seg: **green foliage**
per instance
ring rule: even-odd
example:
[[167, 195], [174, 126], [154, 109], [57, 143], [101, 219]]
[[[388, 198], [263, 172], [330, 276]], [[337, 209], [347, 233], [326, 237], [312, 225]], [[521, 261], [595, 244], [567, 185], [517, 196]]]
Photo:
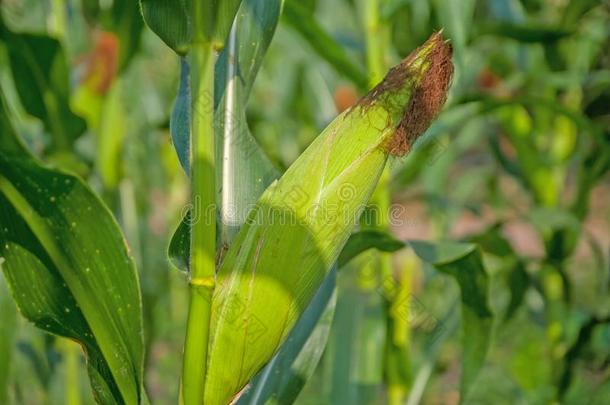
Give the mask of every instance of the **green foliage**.
[[344, 75], [351, 80], [361, 88], [366, 89], [368, 85], [368, 80], [363, 72], [350, 58], [343, 49], [317, 22], [313, 14], [298, 1], [288, 0], [285, 6], [284, 17], [288, 24], [300, 33], [302, 36], [317, 53], [331, 64], [339, 73]]
[[140, 0], [143, 17], [149, 27], [171, 48], [179, 54], [187, 54], [190, 42], [189, 19], [190, 1], [182, 0], [177, 1], [171, 0]]
[[[191, 21], [192, 0], [181, 0], [177, 2], [169, 0], [140, 0], [143, 17], [150, 28], [171, 48], [179, 54], [183, 55], [188, 52], [194, 33], [192, 32]], [[218, 48], [222, 48], [225, 42], [241, 0], [203, 0], [202, 9], [205, 13], [205, 25], [201, 27], [203, 36], [214, 42]]]
[[[610, 355], [607, 194], [610, 168], [608, 27], [608, 1], [475, 0], [378, 0], [80, 1], [19, 0], [0, 3], [0, 83], [6, 100], [0, 109], [0, 285], [0, 333], [0, 403], [138, 403], [177, 403], [186, 383], [201, 382], [194, 396], [181, 397], [189, 403], [203, 397], [203, 370], [209, 365], [208, 385], [228, 391], [222, 397], [242, 404], [283, 403], [315, 404], [494, 403], [609, 403], [608, 362]], [[305, 221], [294, 227], [256, 222], [270, 206], [301, 215], [294, 206], [312, 196], [302, 192], [318, 179], [325, 156], [350, 154], [371, 139], [355, 130], [358, 139], [332, 146], [326, 126], [360, 108], [354, 104], [392, 66], [441, 28], [453, 47], [456, 72], [447, 107], [405, 157], [391, 157], [364, 215], [333, 240], [334, 221]], [[210, 356], [180, 378], [189, 295], [212, 294], [215, 260], [217, 271]], [[209, 278], [191, 278], [192, 231], [204, 218], [218, 230], [194, 244], [196, 249], [215, 240], [217, 251], [208, 250]], [[355, 171], [342, 196], [365, 201], [364, 189], [376, 181], [377, 166]], [[200, 138], [190, 134], [194, 121], [206, 130], [207, 174], [191, 168]], [[213, 178], [216, 186], [205, 195], [217, 205], [201, 218], [197, 198]], [[195, 311], [188, 327], [197, 332], [210, 325]], [[384, 128], [390, 120], [372, 118], [354, 126]], [[132, 262], [137, 263], [142, 284], [140, 291]], [[202, 333], [195, 348], [208, 348]], [[243, 375], [231, 368], [243, 360]]]
[[58, 40], [47, 36], [41, 35], [14, 33], [0, 23], [0, 37], [3, 41], [7, 49], [14, 81], [22, 104], [28, 113], [42, 120], [46, 129], [52, 136], [48, 149], [59, 150], [70, 150], [73, 143], [86, 129], [84, 120], [73, 113], [69, 105], [69, 72], [64, 53]]
[[0, 139], [1, 155], [0, 198], [2, 231], [0, 235], [0, 254], [3, 259], [2, 268], [20, 312], [38, 327], [48, 332], [73, 339], [81, 343], [88, 357], [88, 369], [95, 395], [99, 403], [138, 403], [142, 400], [143, 362], [142, 322], [140, 292], [135, 268], [117, 224], [102, 203], [79, 178], [63, 172], [43, 168], [21, 147], [12, 129], [5, 125]]

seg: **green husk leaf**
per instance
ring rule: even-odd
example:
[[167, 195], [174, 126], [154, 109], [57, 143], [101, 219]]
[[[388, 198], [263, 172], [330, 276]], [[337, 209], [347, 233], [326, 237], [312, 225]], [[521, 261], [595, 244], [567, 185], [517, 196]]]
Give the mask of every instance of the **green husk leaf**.
[[143, 399], [143, 354], [141, 299], [136, 270], [118, 226], [109, 211], [80, 178], [70, 174], [42, 167], [25, 151], [8, 121], [2, 100], [0, 147], [0, 256], [3, 260], [1, 267], [20, 313], [40, 329], [78, 341], [85, 352], [91, 384], [97, 401], [103, 404], [140, 403]]
[[407, 153], [415, 140], [429, 125], [443, 105], [452, 74], [451, 49], [442, 39], [441, 34], [434, 34], [430, 40], [389, 72], [385, 79], [353, 108], [338, 116], [283, 175], [264, 192], [236, 237], [219, 269], [212, 304], [212, 319], [204, 400], [205, 404], [223, 404], [229, 402], [275, 353], [307, 306], [339, 255], [377, 183], [389, 155]]
[[336, 271], [331, 271], [312, 300], [311, 304], [303, 314], [278, 352], [265, 368], [254, 377], [247, 390], [238, 400], [238, 405], [262, 405], [269, 402], [281, 404], [289, 404], [294, 402], [306, 382], [312, 375], [325, 349], [336, 305], [335, 283]]

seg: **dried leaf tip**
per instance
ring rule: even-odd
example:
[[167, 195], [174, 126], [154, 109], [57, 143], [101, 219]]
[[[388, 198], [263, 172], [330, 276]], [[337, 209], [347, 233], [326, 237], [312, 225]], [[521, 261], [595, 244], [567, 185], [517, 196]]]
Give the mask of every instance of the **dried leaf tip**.
[[425, 132], [441, 110], [446, 100], [454, 69], [452, 61], [452, 45], [443, 40], [442, 31], [432, 35], [427, 42], [410, 54], [398, 67], [408, 72], [409, 76], [415, 77], [413, 93], [393, 136], [387, 144], [388, 152], [393, 155], [401, 156], [409, 152], [412, 146], [419, 136]]
[[416, 139], [429, 127], [433, 119], [438, 115], [446, 100], [453, 73], [452, 54], [452, 46], [443, 39], [442, 30], [433, 35], [422, 45], [411, 53], [399, 64], [391, 69], [382, 81], [360, 100], [358, 105], [365, 108], [379, 102], [398, 116], [395, 133], [383, 144], [389, 154], [401, 156], [408, 153]]

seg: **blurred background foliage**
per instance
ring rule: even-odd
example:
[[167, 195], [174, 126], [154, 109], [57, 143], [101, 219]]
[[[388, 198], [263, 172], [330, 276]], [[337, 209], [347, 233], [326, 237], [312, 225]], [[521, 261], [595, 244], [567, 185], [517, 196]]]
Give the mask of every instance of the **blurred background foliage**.
[[[606, 0], [286, 0], [280, 22], [247, 105], [247, 125], [280, 172], [284, 170], [337, 114], [355, 103], [381, 74], [367, 59], [376, 52], [385, 71], [441, 27], [454, 48], [455, 78], [446, 109], [407, 158], [393, 158], [387, 182], [391, 191], [390, 226], [399, 240], [468, 241], [480, 244], [489, 281], [489, 305], [493, 314], [494, 337], [484, 367], [465, 403], [610, 404], [610, 208], [610, 47], [610, 3]], [[87, 180], [112, 209], [121, 224], [141, 274], [147, 352], [145, 381], [152, 403], [176, 403], [187, 298], [184, 275], [171, 269], [165, 253], [175, 224], [179, 222], [188, 198], [187, 182], [171, 143], [168, 121], [179, 84], [179, 59], [143, 23], [137, 1], [127, 0], [1, 0], [0, 83], [13, 124], [35, 154], [49, 164], [74, 171]], [[370, 273], [367, 261], [376, 257], [364, 254], [338, 273], [336, 309], [326, 349], [315, 372], [297, 399], [297, 404], [458, 403], [461, 368], [459, 290], [452, 280], [433, 271], [406, 248], [391, 257], [391, 274]], [[92, 403], [81, 352], [71, 343], [42, 333], [18, 316], [3, 284], [0, 291], [0, 403], [31, 404]]]

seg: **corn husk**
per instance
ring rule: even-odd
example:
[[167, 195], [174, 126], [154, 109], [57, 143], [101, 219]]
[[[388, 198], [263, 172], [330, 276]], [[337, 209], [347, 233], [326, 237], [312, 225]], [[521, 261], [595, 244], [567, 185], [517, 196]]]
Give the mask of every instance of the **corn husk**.
[[451, 49], [438, 32], [396, 67], [392, 68], [384, 79], [356, 105], [338, 116], [316, 139], [279, 180], [272, 184], [259, 199], [226, 255], [219, 269], [212, 304], [212, 321], [208, 352], [208, 370], [206, 378], [204, 400], [205, 405], [227, 404], [243, 389], [253, 375], [266, 364], [280, 346], [331, 268], [357, 223], [360, 215], [376, 185], [390, 155], [405, 155], [418, 136], [426, 130], [444, 103], [452, 74]]

